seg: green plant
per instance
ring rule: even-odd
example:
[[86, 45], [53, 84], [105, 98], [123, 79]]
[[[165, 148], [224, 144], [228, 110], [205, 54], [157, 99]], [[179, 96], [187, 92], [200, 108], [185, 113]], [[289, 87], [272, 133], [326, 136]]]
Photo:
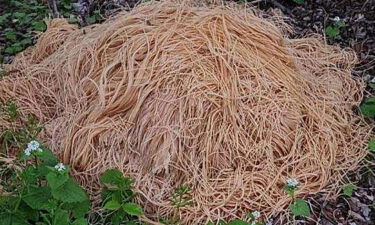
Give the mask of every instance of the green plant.
[[[259, 219], [261, 215], [260, 216], [260, 212], [256, 211], [255, 211], [251, 213], [247, 213], [246, 215], [249, 219], [249, 221], [245, 221], [243, 220], [237, 219], [227, 222], [226, 222], [222, 220], [218, 221], [217, 225], [262, 225], [265, 223], [260, 222]], [[205, 225], [214, 225], [214, 223], [210, 221]]]
[[122, 222], [126, 222], [126, 224], [140, 224], [138, 218], [144, 214], [141, 206], [135, 203], [131, 202], [136, 194], [133, 190], [132, 186], [133, 182], [130, 178], [124, 177], [122, 173], [115, 169], [109, 169], [103, 173], [100, 178], [101, 181], [104, 186], [102, 193], [103, 208], [112, 212], [111, 216], [109, 217], [111, 221], [114, 225], [118, 225]]
[[339, 17], [335, 17], [334, 19], [334, 23], [326, 27], [326, 28], [325, 32], [327, 36], [332, 38], [337, 36], [341, 34], [340, 33], [341, 28], [345, 27], [347, 26], [344, 21], [342, 21]]
[[373, 139], [369, 141], [368, 147], [371, 152], [375, 153], [375, 139]]
[[293, 201], [293, 202], [289, 207], [290, 210], [294, 216], [303, 216], [307, 217], [310, 216], [310, 210], [309, 206], [305, 200], [298, 198], [295, 197], [295, 193], [298, 188], [299, 183], [298, 182], [296, 179], [288, 179], [286, 183], [283, 187], [283, 188], [291, 197]]
[[21, 51], [32, 44], [34, 40], [35, 34], [40, 31], [44, 31], [46, 29], [46, 25], [43, 20], [48, 14], [48, 7], [35, 0], [25, 1], [27, 0], [11, 0], [5, 0], [0, 4], [4, 5], [4, 10], [0, 18], [0, 34], [3, 34], [5, 37], [5, 45], [3, 49], [0, 53], [13, 55]]
[[368, 117], [374, 117], [375, 115], [375, 97], [371, 97], [366, 99], [365, 99], [360, 106], [360, 110], [362, 114]]
[[294, 0], [292, 1], [298, 4], [302, 4], [306, 1], [304, 0]]
[[26, 118], [20, 116], [17, 105], [12, 101], [10, 101], [4, 104], [0, 104], [0, 115], [3, 115], [5, 119], [9, 122], [9, 126], [3, 127], [0, 131], [0, 153], [5, 153], [5, 155], [9, 155], [9, 150], [16, 149], [20, 149], [30, 140], [35, 139], [38, 134], [42, 131], [43, 127], [36, 120], [36, 119], [31, 116], [27, 116]]
[[105, 19], [104, 18], [100, 12], [100, 10], [94, 10], [91, 15], [86, 18], [87, 25], [88, 24], [92, 24], [101, 22]]
[[358, 189], [358, 187], [357, 186], [351, 183], [344, 185], [343, 188], [343, 194], [348, 197], [350, 197], [354, 194], [352, 193]]
[[184, 207], [192, 204], [193, 202], [191, 195], [191, 191], [188, 185], [183, 184], [175, 188], [173, 195], [172, 193], [172, 200], [171, 198], [172, 204], [175, 208], [175, 216], [173, 220], [174, 220], [174, 222], [180, 221], [179, 220], [180, 209]]
[[57, 159], [49, 149], [40, 145], [38, 141], [30, 141], [24, 151], [21, 155], [20, 159], [25, 160], [26, 166], [18, 172], [14, 179], [14, 184], [12, 192], [3, 193], [0, 198], [0, 220], [4, 225], [33, 224], [64, 225], [83, 225], [88, 223], [84, 217], [90, 207], [90, 203], [86, 193], [69, 175], [69, 167], [59, 163]]

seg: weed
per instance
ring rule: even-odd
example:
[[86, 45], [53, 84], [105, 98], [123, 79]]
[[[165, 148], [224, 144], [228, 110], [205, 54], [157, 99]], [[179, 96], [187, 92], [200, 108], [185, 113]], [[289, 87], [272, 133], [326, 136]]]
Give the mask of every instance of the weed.
[[307, 202], [302, 199], [298, 198], [295, 197], [295, 193], [298, 188], [299, 184], [297, 180], [295, 179], [288, 179], [286, 182], [286, 183], [283, 188], [291, 197], [293, 201], [293, 202], [289, 207], [290, 210], [294, 216], [303, 216], [307, 217], [310, 216], [310, 209], [307, 203]]
[[48, 148], [41, 146], [36, 140], [29, 142], [21, 156], [21, 160], [25, 160], [26, 167], [17, 172], [13, 179], [13, 191], [1, 194], [0, 201], [0, 221], [7, 225], [20, 224], [34, 224], [67, 225], [71, 224], [76, 225], [83, 225], [88, 223], [84, 217], [90, 207], [90, 203], [86, 193], [69, 175], [69, 167], [62, 165]]
[[102, 192], [102, 196], [103, 208], [112, 212], [111, 216], [109, 217], [111, 221], [114, 225], [117, 225], [123, 222], [126, 222], [126, 224], [139, 224], [138, 217], [143, 215], [143, 210], [140, 205], [132, 202], [131, 201], [136, 194], [133, 190], [132, 187], [133, 182], [132, 179], [123, 176], [121, 172], [115, 169], [109, 169], [102, 174], [100, 179], [104, 187]]
[[358, 187], [357, 186], [351, 183], [344, 185], [343, 188], [343, 194], [348, 197], [350, 197], [354, 194], [352, 193], [358, 189]]
[[344, 21], [343, 21], [338, 17], [336, 17], [333, 19], [334, 23], [326, 27], [326, 28], [325, 32], [328, 37], [333, 38], [339, 35], [340, 35], [340, 31], [342, 27], [343, 28], [347, 26]]

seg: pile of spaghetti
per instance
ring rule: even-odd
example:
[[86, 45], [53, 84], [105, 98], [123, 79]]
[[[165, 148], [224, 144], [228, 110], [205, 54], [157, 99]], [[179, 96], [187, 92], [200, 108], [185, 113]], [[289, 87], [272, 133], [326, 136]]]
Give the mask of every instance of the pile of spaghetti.
[[[183, 208], [179, 213], [183, 224], [200, 224], [210, 221], [242, 217], [248, 211], [258, 211], [269, 216], [285, 211], [291, 200], [282, 187], [288, 178], [296, 178], [300, 183], [297, 195], [301, 197], [323, 190], [334, 194], [338, 182], [345, 172], [356, 168], [366, 153], [366, 145], [371, 128], [352, 109], [360, 103], [363, 84], [350, 75], [357, 58], [351, 51], [328, 45], [316, 37], [296, 39], [288, 38], [289, 28], [276, 16], [263, 16], [259, 11], [234, 6], [210, 6], [180, 2], [164, 1], [139, 5], [131, 11], [122, 13], [101, 24], [79, 28], [60, 19], [50, 21], [46, 32], [41, 35], [37, 44], [19, 55], [7, 69], [10, 74], [0, 81], [0, 100], [4, 102], [13, 99], [20, 107], [22, 114], [35, 116], [46, 128], [40, 139], [56, 153], [64, 163], [72, 165], [74, 177], [91, 193], [94, 200], [100, 188], [98, 175], [108, 168], [116, 168], [135, 179], [135, 189], [140, 193], [137, 200], [144, 208], [149, 217], [171, 217], [174, 211], [171, 196], [175, 188], [184, 183], [190, 187], [193, 204]], [[6, 126], [6, 120], [2, 118], [0, 124]]]

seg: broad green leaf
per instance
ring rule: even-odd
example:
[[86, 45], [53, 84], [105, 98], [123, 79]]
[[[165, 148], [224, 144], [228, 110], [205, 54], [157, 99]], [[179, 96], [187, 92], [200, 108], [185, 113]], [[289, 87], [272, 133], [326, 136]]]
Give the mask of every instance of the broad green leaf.
[[26, 45], [28, 45], [32, 43], [32, 40], [30, 38], [26, 38], [22, 40], [21, 39], [20, 43], [25, 46]]
[[22, 12], [17, 12], [13, 13], [13, 16], [18, 19], [21, 19], [26, 16], [26, 14]]
[[77, 18], [73, 17], [70, 17], [68, 20], [69, 23], [77, 23], [78, 22]]
[[109, 201], [105, 204], [103, 208], [109, 210], [116, 210], [120, 208], [121, 206], [121, 205], [118, 201], [112, 200], [110, 201]]
[[139, 205], [135, 203], [124, 203], [122, 207], [125, 212], [131, 215], [138, 216], [144, 215], [143, 214], [143, 210], [140, 205]]
[[340, 34], [340, 30], [339, 27], [333, 26], [328, 26], [325, 31], [325, 32], [327, 36], [333, 38], [331, 37], [335, 37], [339, 35]]
[[91, 16], [86, 18], [86, 22], [89, 24], [92, 24], [96, 22], [96, 20], [95, 16]]
[[69, 216], [68, 211], [60, 209], [59, 209], [55, 212], [53, 220], [53, 224], [51, 225], [69, 225]]
[[88, 200], [88, 198], [86, 192], [74, 181], [70, 178], [63, 184], [63, 185], [56, 189], [52, 189], [52, 193], [53, 197], [60, 201], [68, 203], [77, 202], [83, 202]]
[[373, 140], [370, 140], [368, 146], [371, 152], [375, 152], [375, 139], [371, 139]]
[[45, 31], [47, 27], [44, 21], [38, 21], [34, 23], [33, 22], [33, 26], [34, 30], [41, 31]]
[[25, 220], [24, 219], [19, 217], [15, 215], [9, 214], [11, 213], [6, 213], [0, 212], [0, 225], [27, 225], [31, 224], [29, 223]]
[[112, 224], [115, 225], [120, 225], [125, 216], [125, 212], [122, 210], [118, 210], [118, 212], [117, 210], [115, 214], [113, 214], [113, 216], [111, 218]]
[[375, 83], [371, 82], [367, 84], [370, 86], [368, 87], [372, 87], [370, 88], [375, 89]]
[[123, 179], [123, 175], [119, 170], [113, 169], [109, 169], [107, 170], [101, 174], [100, 179], [103, 184], [118, 184], [119, 181]]
[[102, 174], [100, 178], [102, 183], [106, 185], [110, 190], [123, 189], [130, 189], [133, 182], [129, 178], [125, 178], [122, 173], [118, 170], [114, 169], [108, 169]]
[[52, 152], [50, 149], [46, 148], [42, 148], [43, 152], [40, 154], [39, 159], [41, 160], [42, 164], [42, 165], [54, 167], [59, 161], [56, 157]]
[[65, 203], [62, 205], [62, 209], [65, 209], [72, 212], [74, 217], [77, 218], [83, 218], [85, 215], [90, 209], [90, 201], [86, 200], [88, 201], [80, 202], [69, 203]]
[[5, 33], [5, 37], [10, 40], [16, 40], [17, 39], [17, 35], [16, 32], [12, 31], [9, 31]]
[[38, 221], [39, 217], [39, 213], [37, 212], [40, 210], [33, 209], [26, 204], [25, 202], [21, 202], [19, 206], [17, 211], [17, 215], [19, 215], [19, 217], [24, 218], [26, 220], [30, 220], [35, 222]]
[[303, 199], [297, 198], [293, 204], [289, 206], [290, 209], [292, 213], [296, 216], [303, 216], [308, 217], [310, 214], [310, 209], [308, 205]]
[[87, 220], [83, 218], [78, 218], [80, 219], [75, 220], [72, 225], [88, 225], [88, 224]]
[[46, 187], [29, 187], [29, 189], [22, 198], [24, 202], [28, 205], [33, 209], [51, 209], [51, 205], [49, 201], [51, 199], [51, 195], [50, 188]]
[[51, 172], [46, 176], [47, 181], [51, 188], [51, 189], [55, 189], [59, 188], [59, 187], [67, 182], [69, 178], [68, 174], [65, 173]]
[[32, 165], [30, 165], [24, 169], [20, 175], [21, 179], [25, 182], [26, 185], [30, 185], [37, 184], [38, 179], [40, 176], [40, 175], [37, 168]]
[[373, 97], [366, 99], [360, 106], [360, 110], [363, 115], [370, 117], [374, 117], [375, 115], [375, 97]]
[[237, 219], [229, 222], [228, 221], [228, 225], [247, 225], [250, 223]]
[[354, 191], [358, 189], [358, 187], [356, 185], [352, 184], [346, 184], [345, 186], [344, 184], [343, 190], [343, 194], [346, 196], [351, 197]]

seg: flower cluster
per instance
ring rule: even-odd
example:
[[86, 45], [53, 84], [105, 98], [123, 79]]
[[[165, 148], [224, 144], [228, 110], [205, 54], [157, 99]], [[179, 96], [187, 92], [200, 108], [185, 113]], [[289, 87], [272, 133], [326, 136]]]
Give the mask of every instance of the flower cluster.
[[42, 152], [42, 148], [41, 150], [40, 146], [39, 142], [38, 142], [34, 140], [29, 142], [27, 147], [24, 151], [24, 152], [26, 156], [30, 156], [33, 152]]
[[248, 215], [249, 219], [250, 217], [250, 223], [248, 224], [252, 225], [256, 225], [260, 223], [258, 223], [258, 219], [259, 219], [261, 215], [259, 211], [255, 211], [249, 214]]
[[56, 170], [60, 172], [61, 171], [65, 170], [66, 168], [64, 164], [62, 163], [58, 163], [59, 164], [55, 165], [54, 169], [55, 167]]
[[292, 178], [290, 178], [286, 180], [286, 184], [291, 187], [296, 188], [299, 184], [299, 183], [296, 179]]
[[261, 215], [259, 211], [254, 211], [253, 213], [252, 211], [252, 216], [253, 216], [255, 220], [259, 218]]

